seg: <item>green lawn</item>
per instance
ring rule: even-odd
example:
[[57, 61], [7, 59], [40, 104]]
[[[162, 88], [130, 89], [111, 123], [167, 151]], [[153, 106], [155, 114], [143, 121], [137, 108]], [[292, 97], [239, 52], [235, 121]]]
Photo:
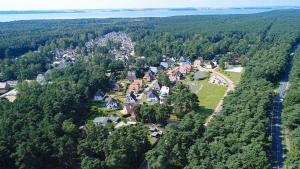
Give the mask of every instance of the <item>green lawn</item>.
[[220, 86], [213, 84], [208, 83], [208, 79], [204, 79], [206, 80], [197, 81], [202, 85], [202, 88], [197, 94], [198, 97], [200, 102], [200, 109], [199, 111], [202, 115], [203, 113], [203, 119], [205, 120], [208, 116], [212, 114], [214, 109], [215, 109], [219, 102], [223, 97], [226, 91], [226, 87]]
[[239, 83], [241, 79], [242, 73], [232, 72], [225, 71], [220, 69], [217, 70], [217, 71], [223, 74], [229, 78], [231, 80], [232, 80], [235, 85], [239, 84]]

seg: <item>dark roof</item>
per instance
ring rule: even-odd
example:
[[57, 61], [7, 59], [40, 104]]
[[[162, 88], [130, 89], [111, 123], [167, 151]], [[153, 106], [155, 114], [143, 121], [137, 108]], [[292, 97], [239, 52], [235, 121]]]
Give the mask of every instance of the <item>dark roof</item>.
[[104, 97], [106, 95], [100, 90], [99, 90], [95, 93], [95, 97], [96, 96]]
[[148, 93], [148, 97], [151, 98], [159, 98], [158, 94], [154, 91], [152, 91]]

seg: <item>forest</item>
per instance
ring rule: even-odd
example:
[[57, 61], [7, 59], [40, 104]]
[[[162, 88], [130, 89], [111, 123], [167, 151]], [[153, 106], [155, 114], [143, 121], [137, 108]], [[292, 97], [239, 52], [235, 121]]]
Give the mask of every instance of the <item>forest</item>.
[[287, 156], [287, 162], [291, 167], [298, 168], [300, 167], [300, 146], [299, 142], [300, 136], [300, 111], [299, 107], [300, 99], [299, 87], [300, 77], [300, 65], [299, 67], [300, 61], [300, 53], [299, 49], [298, 49], [294, 57], [293, 66], [290, 76], [290, 80], [289, 89], [286, 95], [286, 99], [284, 104], [283, 123], [285, 127], [286, 127], [288, 132], [289, 148], [289, 152]]
[[[126, 169], [137, 168], [146, 157], [150, 169], [190, 169], [201, 168], [210, 169], [271, 168], [270, 153], [270, 141], [269, 121], [275, 86], [287, 63], [287, 57], [293, 46], [300, 36], [300, 10], [284, 10], [257, 14], [213, 16], [184, 16], [161, 18], [121, 19], [91, 19], [67, 20], [23, 21], [0, 23], [0, 81], [15, 80], [22, 82], [17, 87], [19, 92], [15, 103], [0, 99], [0, 167], [10, 169], [68, 168], [99, 169]], [[205, 128], [201, 119], [198, 104], [186, 86], [180, 84], [166, 105], [143, 105], [136, 108], [138, 125], [115, 129], [109, 126], [96, 126], [88, 123], [86, 132], [80, 132], [79, 127], [85, 124], [89, 112], [88, 108], [92, 95], [99, 89], [109, 92], [111, 79], [107, 75], [107, 69], [117, 78], [124, 78], [128, 69], [136, 69], [139, 76], [143, 76], [145, 65], [158, 66], [162, 59], [162, 55], [178, 58], [182, 56], [193, 60], [200, 56], [208, 60], [219, 56], [222, 63], [229, 61], [235, 55], [241, 55], [241, 64], [247, 68], [241, 82], [234, 91], [225, 98], [222, 112]], [[113, 31], [126, 31], [135, 43], [134, 53], [138, 56], [145, 56], [145, 60], [129, 59], [133, 66], [123, 65], [112, 59], [106, 48], [86, 49], [85, 42]], [[298, 92], [299, 50], [296, 55], [291, 77], [291, 88], [285, 103], [284, 124], [288, 129], [293, 150], [288, 156], [288, 162], [298, 168], [299, 164], [299, 115], [297, 105], [299, 101]], [[167, 126], [155, 149], [151, 149], [148, 139], [148, 132], [143, 123], [150, 122], [164, 123], [162, 117], [168, 115], [171, 110], [183, 119], [178, 126]], [[52, 64], [55, 58], [53, 51], [57, 49], [73, 49], [78, 46], [80, 56], [76, 62], [67, 64], [64, 68], [53, 69]], [[35, 79], [38, 74], [47, 72], [46, 79], [52, 82], [45, 85], [25, 81]], [[162, 74], [159, 80], [163, 83], [169, 83]], [[94, 54], [91, 58], [87, 56], [89, 52]]]

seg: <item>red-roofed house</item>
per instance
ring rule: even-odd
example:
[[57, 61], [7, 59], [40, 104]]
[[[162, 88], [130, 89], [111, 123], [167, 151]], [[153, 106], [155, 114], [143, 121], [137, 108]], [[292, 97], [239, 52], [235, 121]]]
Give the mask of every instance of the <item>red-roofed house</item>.
[[10, 87], [8, 83], [6, 82], [0, 82], [0, 92], [4, 92], [8, 91]]
[[184, 64], [180, 66], [179, 71], [179, 72], [183, 74], [187, 74], [191, 72], [192, 68], [191, 65], [187, 64]]

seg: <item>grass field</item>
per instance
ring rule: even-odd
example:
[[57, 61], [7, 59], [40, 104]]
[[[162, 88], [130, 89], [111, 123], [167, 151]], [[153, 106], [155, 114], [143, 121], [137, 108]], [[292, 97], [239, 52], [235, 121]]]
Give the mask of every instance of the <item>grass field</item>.
[[225, 71], [220, 69], [217, 70], [217, 71], [223, 74], [229, 78], [231, 80], [232, 80], [235, 85], [239, 84], [239, 83], [241, 79], [242, 73], [232, 72]]
[[212, 114], [214, 109], [215, 109], [219, 102], [223, 97], [226, 91], [226, 87], [220, 86], [214, 84], [210, 84], [207, 79], [199, 81], [198, 81], [202, 88], [197, 94], [198, 97], [200, 102], [200, 109], [199, 111], [203, 116], [204, 121], [208, 116]]

